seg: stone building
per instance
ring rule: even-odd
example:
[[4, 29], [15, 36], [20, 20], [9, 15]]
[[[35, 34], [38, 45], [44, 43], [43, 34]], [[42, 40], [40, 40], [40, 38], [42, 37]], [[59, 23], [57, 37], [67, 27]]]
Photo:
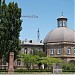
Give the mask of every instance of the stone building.
[[[39, 52], [39, 50], [43, 50], [46, 54], [47, 56], [59, 58], [63, 59], [64, 61], [73, 62], [74, 64], [75, 60], [75, 31], [68, 28], [67, 25], [67, 21], [68, 19], [66, 17], [62, 16], [58, 18], [57, 21], [57, 28], [49, 32], [46, 36], [43, 42], [42, 41], [38, 42], [32, 41], [33, 40], [28, 41], [26, 40], [21, 42], [21, 49], [20, 53], [29, 54], [29, 53], [33, 53], [33, 49], [37, 49]], [[24, 64], [24, 63], [19, 60], [15, 60], [14, 64], [15, 66], [15, 67], [19, 68], [23, 68], [24, 67], [25, 69]], [[3, 58], [1, 64], [3, 65], [0, 66], [0, 70], [2, 68], [3, 69], [8, 67], [8, 63], [4, 62], [3, 60]]]
[[21, 53], [27, 54], [32, 53], [33, 53], [33, 49], [37, 49], [39, 52], [39, 50], [43, 50], [44, 46], [43, 42], [41, 41], [43, 40], [39, 41], [35, 41], [32, 40], [28, 41], [23, 41], [21, 44]]
[[56, 29], [53, 30], [49, 32], [46, 36], [44, 40], [44, 49], [47, 55], [48, 56], [53, 57], [60, 58], [66, 61], [74, 62], [75, 60], [75, 31], [68, 28], [67, 25], [67, 21], [68, 19], [63, 16], [59, 17], [57, 20], [57, 24], [58, 24]]
[[[44, 49], [44, 45], [41, 39], [41, 41], [28, 40], [24, 40], [26, 41], [21, 41], [21, 49], [20, 53], [25, 54], [33, 54], [34, 52], [35, 50], [36, 52], [36, 53], [40, 51], [43, 51]], [[16, 59], [14, 63], [16, 68], [25, 68], [25, 63], [20, 60], [17, 59], [17, 61]]]
[[[31, 41], [27, 40], [24, 40], [26, 41], [21, 41], [21, 49], [20, 53], [27, 54], [29, 54], [33, 53], [33, 49], [35, 49], [39, 51], [40, 50], [44, 50], [43, 47], [44, 49], [44, 45], [41, 39], [41, 41], [37, 41], [29, 40]], [[14, 68], [25, 68], [24, 64], [25, 63], [20, 60], [16, 59], [14, 62]], [[0, 62], [1, 66], [0, 64], [0, 69], [8, 69], [8, 63], [2, 58]]]
[[[25, 54], [33, 54], [33, 50], [38, 50], [36, 51], [42, 50], [43, 52], [44, 48], [43, 50], [44, 46], [44, 45], [41, 39], [41, 41], [37, 41], [29, 40], [31, 41], [27, 40], [24, 40], [26, 41], [22, 41], [21, 44], [21, 49], [20, 53]], [[15, 60], [15, 62], [14, 62], [16, 67], [19, 68], [25, 68], [24, 64], [25, 63], [19, 60]]]

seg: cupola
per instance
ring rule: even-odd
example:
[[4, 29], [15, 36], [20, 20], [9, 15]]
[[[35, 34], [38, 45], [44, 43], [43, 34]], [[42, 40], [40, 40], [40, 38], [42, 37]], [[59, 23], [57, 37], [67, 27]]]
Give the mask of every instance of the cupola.
[[66, 19], [63, 15], [57, 19], [58, 27], [67, 27], [67, 17]]

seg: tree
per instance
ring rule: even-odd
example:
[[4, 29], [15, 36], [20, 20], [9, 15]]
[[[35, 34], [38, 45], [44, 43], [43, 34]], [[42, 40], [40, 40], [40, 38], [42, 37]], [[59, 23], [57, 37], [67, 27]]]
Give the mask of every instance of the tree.
[[42, 57], [39, 59], [39, 63], [48, 65], [46, 67], [48, 66], [50, 69], [53, 65], [54, 64], [61, 64], [62, 60], [57, 58], [50, 57], [46, 56], [48, 57]]
[[45, 57], [46, 55], [44, 51], [37, 48], [35, 48], [37, 49], [33, 48], [33, 53], [31, 54], [36, 55], [37, 55], [41, 57]]
[[4, 1], [6, 0], [0, 0], [0, 5], [2, 5], [2, 3], [6, 2]]
[[57, 64], [62, 62], [62, 60], [57, 58], [49, 57], [41, 57], [40, 59], [40, 63], [46, 64], [49, 65]]
[[47, 66], [52, 67], [53, 64], [58, 64], [62, 62], [62, 60], [57, 58], [49, 57], [41, 57], [37, 55], [27, 54], [21, 54], [17, 55], [21, 58], [18, 58], [23, 62], [24, 62], [27, 68], [29, 69], [31, 66], [32, 65], [33, 67], [35, 63], [36, 64], [39, 66], [39, 69], [42, 64], [46, 64]]
[[74, 64], [70, 62], [63, 62], [62, 65], [63, 70], [75, 70], [75, 64]]
[[5, 40], [8, 39], [6, 37], [7, 35], [6, 34], [8, 29], [7, 28], [7, 21], [6, 17], [3, 17], [7, 15], [5, 14], [7, 11], [7, 5], [4, 3], [3, 2], [1, 7], [0, 5], [0, 60], [2, 58], [5, 53], [6, 48], [6, 44], [7, 44]]
[[39, 56], [37, 55], [24, 54], [23, 54], [18, 55], [21, 57], [20, 60], [23, 61], [28, 69], [32, 66], [30, 65], [34, 66], [33, 65], [38, 63]]
[[17, 3], [11, 2], [7, 5], [4, 3], [0, 6], [1, 17], [0, 18], [1, 19], [0, 24], [0, 31], [1, 29], [0, 38], [0, 48], [2, 55], [4, 55], [6, 59], [7, 63], [8, 61], [8, 59], [10, 52], [14, 52], [14, 57], [16, 60], [17, 56], [17, 55], [20, 49], [19, 41], [19, 37], [21, 29], [22, 29], [21, 26], [22, 20], [20, 19], [21, 17], [21, 8], [19, 8]]

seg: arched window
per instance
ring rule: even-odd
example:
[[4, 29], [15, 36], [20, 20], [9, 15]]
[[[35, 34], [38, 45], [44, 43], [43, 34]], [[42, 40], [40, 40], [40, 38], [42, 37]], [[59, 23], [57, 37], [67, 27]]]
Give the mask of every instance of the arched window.
[[51, 54], [54, 54], [54, 48], [51, 49]]
[[57, 49], [57, 54], [60, 54], [60, 48]]
[[74, 49], [74, 55], [75, 53], [75, 47]]
[[27, 48], [24, 49], [24, 54], [27, 54], [28, 52]]
[[71, 48], [68, 48], [68, 54], [71, 54]]

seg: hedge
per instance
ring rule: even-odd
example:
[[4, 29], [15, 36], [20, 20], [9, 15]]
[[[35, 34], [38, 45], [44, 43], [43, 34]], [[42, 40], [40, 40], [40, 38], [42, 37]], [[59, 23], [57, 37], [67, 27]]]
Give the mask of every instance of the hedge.
[[75, 72], [75, 70], [63, 70], [63, 72]]
[[15, 72], [53, 72], [49, 69], [16, 69]]
[[5, 69], [0, 69], [0, 72], [7, 72], [7, 70]]
[[[52, 72], [52, 70], [48, 69], [16, 69], [15, 72]], [[75, 72], [75, 70], [64, 70], [61, 72]]]
[[[52, 72], [52, 70], [48, 69], [15, 69], [14, 72]], [[75, 72], [75, 70], [64, 70], [61, 72]], [[0, 72], [8, 72], [8, 71], [4, 69], [0, 69]]]

